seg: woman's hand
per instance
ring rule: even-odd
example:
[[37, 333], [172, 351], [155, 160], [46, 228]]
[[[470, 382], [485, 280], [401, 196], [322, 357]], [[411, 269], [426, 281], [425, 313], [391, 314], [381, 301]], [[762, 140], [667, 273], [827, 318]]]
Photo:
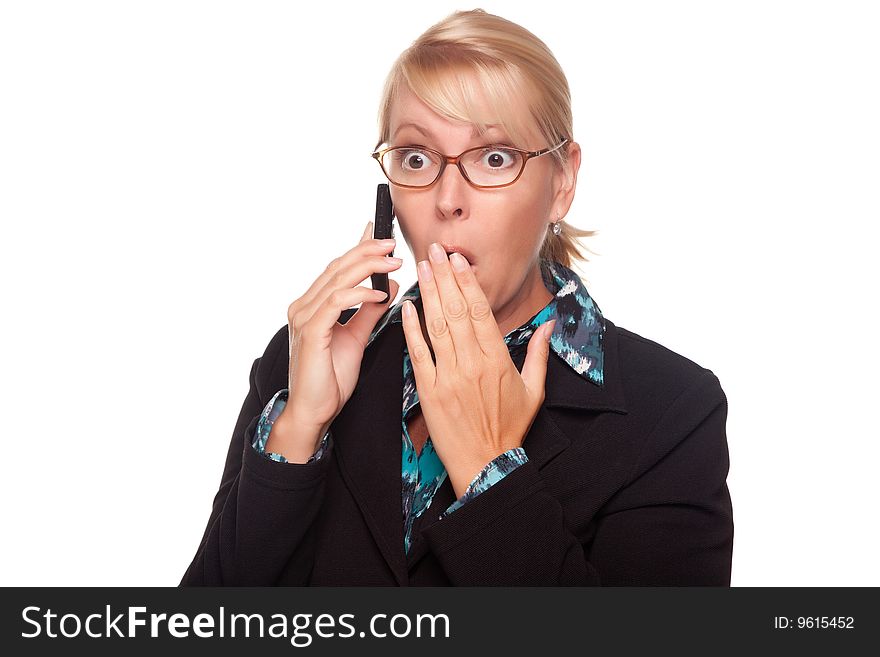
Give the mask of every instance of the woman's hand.
[[548, 339], [555, 320], [540, 327], [531, 337], [521, 374], [516, 368], [487, 300], [466, 259], [458, 254], [452, 255], [452, 263], [460, 257], [464, 268], [456, 271], [443, 249], [432, 243], [430, 261], [421, 261], [417, 268], [425, 322], [436, 360], [435, 365], [424, 339], [415, 307], [409, 300], [403, 305], [403, 326], [423, 416], [436, 452], [445, 466], [456, 495], [460, 497], [480, 470], [494, 458], [510, 449], [521, 446], [543, 400], [549, 350]]
[[[373, 222], [369, 222], [358, 244], [341, 256], [333, 259], [302, 297], [293, 301], [288, 308], [289, 348], [288, 400], [270, 435], [270, 442], [277, 433], [295, 433], [314, 439], [315, 445], [296, 445], [301, 452], [311, 454], [324, 433], [352, 395], [358, 379], [361, 363], [368, 338], [379, 319], [396, 296], [399, 286], [393, 279], [389, 279], [389, 299], [383, 303], [384, 293], [358, 284], [375, 272], [387, 273], [399, 268], [402, 260], [385, 256], [394, 249], [395, 240], [378, 240], [370, 238]], [[337, 323], [341, 312], [363, 301], [361, 306], [345, 325]]]

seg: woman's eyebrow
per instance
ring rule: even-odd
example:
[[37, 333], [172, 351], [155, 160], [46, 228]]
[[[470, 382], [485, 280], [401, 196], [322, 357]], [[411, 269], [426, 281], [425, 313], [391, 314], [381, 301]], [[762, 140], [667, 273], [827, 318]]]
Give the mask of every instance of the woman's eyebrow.
[[[399, 125], [392, 136], [394, 139], [403, 128], [410, 127], [415, 129], [425, 136], [434, 139], [434, 135], [427, 129], [415, 123], [409, 122]], [[487, 124], [487, 130], [497, 130], [503, 133], [503, 131], [500, 124]], [[479, 132], [475, 126], [471, 134], [475, 138], [480, 136]]]

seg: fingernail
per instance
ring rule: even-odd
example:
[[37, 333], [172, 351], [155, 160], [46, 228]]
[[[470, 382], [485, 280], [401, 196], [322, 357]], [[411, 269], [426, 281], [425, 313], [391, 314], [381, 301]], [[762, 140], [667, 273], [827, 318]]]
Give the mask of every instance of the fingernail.
[[432, 273], [430, 264], [427, 260], [423, 260], [418, 263], [417, 267], [419, 275], [424, 282], [430, 282], [432, 279]]
[[435, 242], [429, 246], [429, 255], [431, 260], [436, 263], [441, 263], [446, 259], [446, 255], [445, 251], [439, 244]]
[[469, 262], [459, 253], [455, 252], [450, 256], [450, 260], [454, 269], [459, 272], [463, 272], [467, 270]]
[[545, 334], [544, 338], [546, 342], [549, 342], [554, 328], [555, 327], [556, 319], [554, 319], [548, 322], [548, 326], [545, 330]]
[[365, 240], [371, 235], [372, 231], [373, 222], [372, 221], [368, 221], [365, 229], [361, 239], [360, 241], [364, 241]]

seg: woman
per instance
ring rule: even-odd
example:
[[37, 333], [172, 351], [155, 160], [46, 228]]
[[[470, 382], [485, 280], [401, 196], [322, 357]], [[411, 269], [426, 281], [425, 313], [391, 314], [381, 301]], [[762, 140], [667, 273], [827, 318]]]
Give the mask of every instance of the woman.
[[573, 137], [568, 82], [551, 52], [530, 31], [476, 9], [453, 14], [424, 33], [397, 61], [387, 79], [380, 114], [380, 149], [373, 153], [389, 180], [400, 231], [418, 264], [418, 281], [390, 308], [400, 286], [390, 279], [390, 297], [359, 284], [375, 272], [393, 272], [402, 262], [389, 256], [396, 242], [372, 240], [370, 223], [355, 246], [335, 260], [288, 309], [288, 321], [252, 366], [249, 391], [234, 431], [222, 479], [200, 547], [181, 584], [192, 585], [729, 585], [733, 532], [731, 504], [727, 487], [726, 398], [714, 373], [607, 320], [570, 266], [580, 257], [575, 238], [592, 234], [562, 223], [574, 198], [581, 153]]

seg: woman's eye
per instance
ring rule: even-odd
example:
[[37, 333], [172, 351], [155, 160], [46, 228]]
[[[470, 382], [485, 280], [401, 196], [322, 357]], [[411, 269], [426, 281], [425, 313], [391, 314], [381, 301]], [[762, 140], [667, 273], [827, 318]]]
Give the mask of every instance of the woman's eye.
[[498, 169], [511, 166], [517, 162], [518, 154], [516, 151], [512, 151], [496, 148], [491, 149], [486, 149], [483, 151], [481, 161], [483, 165], [491, 169]]
[[432, 162], [429, 154], [423, 151], [414, 149], [401, 151], [396, 152], [397, 159], [401, 167], [407, 170], [418, 171], [426, 168], [430, 166]]

